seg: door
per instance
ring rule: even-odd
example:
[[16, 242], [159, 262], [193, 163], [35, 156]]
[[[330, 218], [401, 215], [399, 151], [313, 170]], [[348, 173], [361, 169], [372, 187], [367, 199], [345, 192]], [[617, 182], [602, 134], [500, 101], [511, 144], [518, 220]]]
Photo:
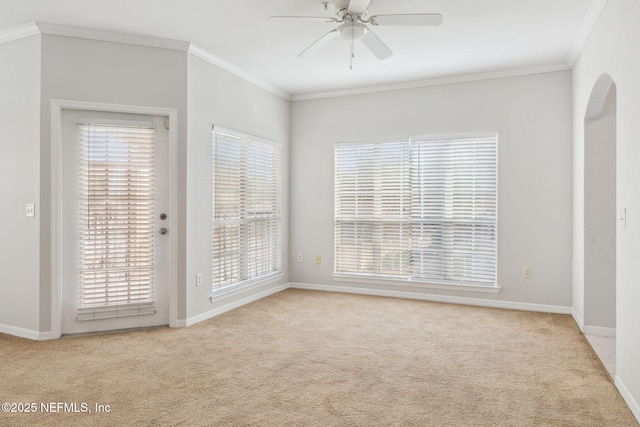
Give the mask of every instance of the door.
[[165, 127], [166, 117], [73, 110], [64, 110], [62, 118], [61, 233], [62, 315], [62, 334], [68, 334], [164, 325], [169, 324], [169, 254], [170, 248], [168, 212], [169, 206], [168, 131]]

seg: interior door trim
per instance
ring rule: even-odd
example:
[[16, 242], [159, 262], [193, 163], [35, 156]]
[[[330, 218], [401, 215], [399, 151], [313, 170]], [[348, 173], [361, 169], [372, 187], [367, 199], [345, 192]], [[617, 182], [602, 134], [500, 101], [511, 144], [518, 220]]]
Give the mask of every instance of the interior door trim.
[[[169, 203], [168, 228], [172, 230], [178, 230], [177, 223], [178, 203], [177, 190], [178, 184], [177, 166], [178, 152], [177, 109], [145, 106], [98, 103], [57, 99], [51, 99], [51, 106], [51, 224], [51, 333], [44, 336], [45, 339], [55, 339], [62, 336], [62, 284], [61, 253], [62, 237], [60, 233], [61, 227], [61, 216], [62, 202], [61, 198], [62, 144], [63, 139], [62, 130], [62, 116], [63, 110], [79, 110], [162, 116], [169, 117]], [[168, 283], [169, 313], [169, 327], [180, 327], [177, 319], [178, 283], [178, 267], [177, 263], [178, 241], [176, 233], [169, 233], [169, 258], [170, 262]]]

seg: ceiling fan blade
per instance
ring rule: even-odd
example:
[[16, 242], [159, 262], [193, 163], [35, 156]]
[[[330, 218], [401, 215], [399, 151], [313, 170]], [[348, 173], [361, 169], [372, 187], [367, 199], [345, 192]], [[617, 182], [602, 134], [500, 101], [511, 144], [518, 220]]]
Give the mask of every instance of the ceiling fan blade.
[[297, 56], [301, 58], [309, 56], [321, 48], [338, 35], [337, 29], [334, 29], [323, 36], [308, 47], [302, 52]]
[[368, 30], [365, 35], [362, 39], [362, 41], [369, 49], [379, 60], [383, 60], [388, 58], [392, 56], [393, 52], [370, 30]]
[[388, 15], [377, 15], [369, 17], [369, 22], [373, 25], [394, 25], [417, 26], [437, 26], [442, 24], [442, 15], [438, 14], [390, 14]]
[[349, 13], [354, 14], [360, 15], [365, 13], [370, 4], [371, 0], [350, 0], [348, 8]]
[[302, 22], [311, 22], [313, 21], [329, 23], [332, 22], [336, 22], [338, 19], [330, 17], [314, 16], [271, 16], [266, 19], [269, 20], [286, 20], [290, 21], [294, 20], [298, 20]]

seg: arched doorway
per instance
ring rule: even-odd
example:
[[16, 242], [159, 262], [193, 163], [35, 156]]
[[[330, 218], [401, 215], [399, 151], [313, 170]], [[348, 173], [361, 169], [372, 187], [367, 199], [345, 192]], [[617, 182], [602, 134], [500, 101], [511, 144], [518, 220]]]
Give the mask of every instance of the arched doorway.
[[584, 122], [585, 153], [584, 166], [584, 331], [608, 371], [613, 375], [615, 371], [616, 290], [616, 232], [617, 228], [616, 203], [616, 85], [609, 75], [603, 74], [595, 84], [589, 100]]

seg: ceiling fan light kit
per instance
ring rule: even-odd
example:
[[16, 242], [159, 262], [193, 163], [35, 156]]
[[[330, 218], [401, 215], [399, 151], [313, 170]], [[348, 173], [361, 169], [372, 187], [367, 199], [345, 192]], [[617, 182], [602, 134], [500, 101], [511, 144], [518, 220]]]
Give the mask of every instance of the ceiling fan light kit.
[[350, 43], [356, 43], [362, 40], [368, 31], [367, 27], [363, 24], [352, 22], [346, 22], [338, 27], [338, 36], [344, 41]]
[[329, 0], [320, 2], [326, 11], [330, 4], [334, 7], [337, 18], [314, 16], [273, 16], [267, 19], [272, 20], [280, 19], [289, 20], [317, 21], [341, 24], [336, 28], [331, 30], [300, 53], [297, 57], [306, 57], [311, 55], [336, 37], [351, 44], [350, 61], [354, 56], [354, 44], [361, 41], [380, 61], [391, 57], [393, 53], [386, 44], [371, 31], [367, 24], [374, 26], [437, 26], [442, 24], [442, 15], [433, 13], [373, 15], [366, 19], [371, 0]]

